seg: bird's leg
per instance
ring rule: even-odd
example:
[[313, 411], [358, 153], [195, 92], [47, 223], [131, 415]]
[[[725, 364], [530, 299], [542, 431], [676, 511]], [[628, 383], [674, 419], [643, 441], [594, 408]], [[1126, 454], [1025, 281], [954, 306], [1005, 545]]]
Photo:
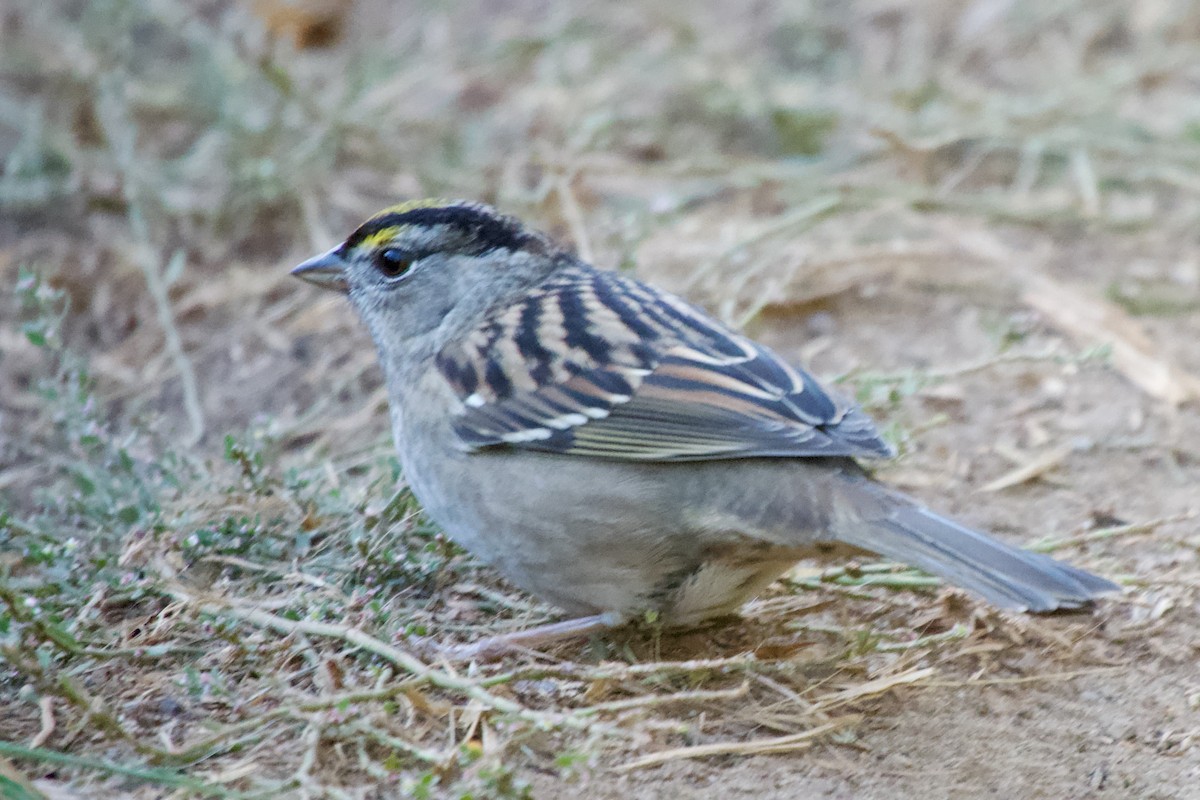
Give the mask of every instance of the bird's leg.
[[530, 648], [566, 639], [585, 636], [616, 627], [624, 620], [612, 612], [572, 619], [487, 638], [473, 644], [447, 648], [442, 651], [443, 655], [453, 660], [490, 660], [503, 655], [506, 651]]

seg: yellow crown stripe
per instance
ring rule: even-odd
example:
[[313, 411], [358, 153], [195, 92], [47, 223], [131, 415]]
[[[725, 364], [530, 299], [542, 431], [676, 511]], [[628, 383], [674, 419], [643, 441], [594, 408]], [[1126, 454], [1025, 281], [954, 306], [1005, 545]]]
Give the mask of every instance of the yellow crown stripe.
[[401, 214], [420, 209], [445, 207], [461, 204], [458, 202], [442, 198], [424, 198], [403, 202], [384, 209], [371, 217], [372, 220], [379, 219], [390, 215]]
[[[390, 217], [421, 209], [446, 207], [460, 204], [456, 202], [441, 198], [424, 198], [407, 201], [388, 207], [378, 212], [368, 219], [363, 227], [368, 227], [374, 222]], [[372, 249], [383, 246], [398, 236], [402, 226], [390, 225], [368, 233], [358, 242], [358, 246]]]
[[384, 245], [396, 238], [400, 231], [400, 228], [405, 226], [389, 226], [373, 232], [361, 239], [357, 246], [369, 249], [375, 249]]

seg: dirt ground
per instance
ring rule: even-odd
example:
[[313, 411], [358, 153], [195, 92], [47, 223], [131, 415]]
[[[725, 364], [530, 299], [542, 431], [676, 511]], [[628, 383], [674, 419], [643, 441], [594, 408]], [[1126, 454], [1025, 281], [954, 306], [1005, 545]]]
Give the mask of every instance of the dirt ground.
[[[19, 6], [0, 11], [0, 272], [8, 287], [0, 313], [0, 746], [0, 780], [26, 780], [50, 798], [140, 796], [746, 798], [1200, 798], [1200, 93], [1200, 13], [1189, 3], [882, 2], [661, 8], [654, 4], [404, 4], [402, 26], [386, 4], [313, 2], [154, 4]], [[954, 590], [817, 580], [830, 565], [803, 564], [725, 628], [557, 648], [546, 657], [444, 672], [455, 682], [407, 694], [408, 722], [365, 733], [399, 698], [326, 699], [379, 687], [390, 674], [347, 638], [350, 627], [415, 654], [423, 637], [462, 638], [554, 617], [451, 549], [393, 501], [385, 405], [369, 339], [342, 303], [286, 276], [291, 265], [334, 242], [382, 204], [419, 195], [483, 198], [574, 244], [579, 253], [685, 295], [859, 398], [902, 452], [876, 475], [969, 523], [1120, 581], [1126, 590], [1087, 613], [1047, 617], [1003, 615]], [[596, 707], [613, 729], [535, 731], [534, 716], [508, 718], [470, 692], [484, 685], [536, 713]], [[687, 670], [680, 662], [752, 655], [765, 667]], [[770, 754], [762, 742], [825, 726], [829, 732]], [[612, 664], [648, 667], [637, 679], [595, 677]], [[212, 751], [163, 762], [216, 730]], [[203, 787], [152, 771], [166, 764]], [[297, 619], [338, 628], [284, 629]], [[623, 768], [658, 753], [663, 764]], [[121, 778], [113, 762], [143, 771]]]

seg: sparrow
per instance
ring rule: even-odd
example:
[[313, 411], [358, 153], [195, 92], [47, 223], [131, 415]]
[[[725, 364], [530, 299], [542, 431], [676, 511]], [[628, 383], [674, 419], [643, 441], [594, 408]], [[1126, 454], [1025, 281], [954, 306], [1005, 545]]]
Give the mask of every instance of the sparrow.
[[451, 538], [518, 586], [568, 612], [565, 621], [483, 641], [463, 654], [474, 657], [610, 628], [652, 612], [667, 626], [689, 627], [733, 612], [804, 557], [853, 548], [920, 568], [1006, 609], [1042, 612], [1083, 608], [1117, 585], [1044, 555], [1019, 549], [939, 514], [871, 478], [857, 460], [889, 458], [894, 452], [862, 409], [822, 386], [812, 375], [678, 297], [623, 274], [596, 268], [538, 232], [482, 203], [424, 200], [393, 206], [364, 221], [343, 243], [293, 269], [294, 276], [346, 295], [374, 339], [387, 388], [392, 429], [404, 477], [426, 512]]

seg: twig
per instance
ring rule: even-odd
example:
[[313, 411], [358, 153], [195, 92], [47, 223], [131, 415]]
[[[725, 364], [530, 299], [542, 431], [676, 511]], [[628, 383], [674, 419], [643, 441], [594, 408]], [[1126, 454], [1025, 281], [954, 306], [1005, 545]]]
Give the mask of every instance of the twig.
[[39, 701], [41, 725], [40, 730], [29, 743], [30, 748], [41, 748], [57, 728], [53, 707], [53, 696], [43, 696]]
[[1072, 150], [1070, 160], [1072, 172], [1079, 189], [1083, 214], [1090, 218], [1098, 217], [1102, 211], [1099, 183], [1086, 147], [1080, 146]]
[[44, 668], [39, 661], [17, 646], [2, 644], [0, 648], [0, 655], [37, 686], [40, 691], [60, 697], [83, 712], [86, 721], [91, 723], [95, 728], [127, 743], [142, 755], [153, 758], [161, 756], [165, 751], [140, 742], [122, 725], [118, 716], [108, 710], [100, 699], [94, 697], [79, 686], [66, 674], [53, 675]]
[[1092, 362], [1106, 356], [1107, 349], [1102, 347], [1084, 349], [1076, 354], [1065, 354], [1058, 352], [1058, 348], [1051, 348], [1039, 353], [1005, 352], [973, 362], [945, 369], [916, 372], [911, 370], [898, 373], [876, 373], [859, 370], [852, 370], [835, 377], [833, 381], [841, 383], [851, 379], [858, 383], [901, 384], [916, 382], [922, 385], [932, 385], [990, 370], [999, 366], [1013, 364], [1050, 363], [1061, 364], [1082, 364]]
[[865, 575], [857, 577], [851, 577], [847, 576], [834, 579], [832, 583], [842, 586], [855, 587], [878, 586], [900, 589], [929, 588], [941, 586], [943, 582], [938, 577], [913, 571], [891, 574]]
[[1104, 528], [1073, 536], [1047, 539], [1028, 545], [1028, 549], [1044, 553], [1050, 553], [1064, 548], [1084, 545], [1092, 542], [1145, 533], [1151, 533], [1163, 525], [1193, 520], [1200, 516], [1200, 511], [1192, 510], [1181, 514], [1156, 519], [1144, 522]]
[[993, 678], [971, 679], [958, 681], [948, 680], [938, 680], [925, 682], [925, 686], [942, 688], [951, 687], [958, 688], [972, 686], [1011, 685], [1018, 685], [1050, 681], [1065, 681], [1092, 675], [1099, 675], [1127, 671], [1128, 667], [1123, 665], [1065, 672], [1006, 678]]
[[29, 626], [38, 637], [71, 655], [102, 659], [125, 658], [137, 660], [154, 660], [164, 655], [176, 653], [191, 654], [202, 652], [199, 648], [179, 646], [154, 645], [131, 648], [105, 648], [85, 645], [60, 626], [33, 614], [22, 600], [22, 596], [4, 580], [0, 578], [0, 599], [8, 608], [13, 619]]
[[856, 723], [862, 718], [858, 715], [847, 715], [800, 733], [745, 742], [723, 742], [671, 749], [646, 756], [617, 767], [615, 771], [624, 772], [662, 764], [673, 760], [699, 758], [717, 755], [745, 755], [779, 753], [807, 748], [819, 737]]
[[293, 582], [307, 584], [330, 593], [341, 599], [346, 599], [344, 592], [337, 586], [317, 576], [307, 574], [290, 565], [285, 566], [260, 563], [234, 556], [215, 554], [204, 555], [200, 560], [204, 562], [223, 564], [250, 571], [262, 572], [279, 576]]
[[692, 284], [697, 284], [735, 254], [774, 236], [786, 232], [793, 231], [799, 226], [810, 223], [838, 210], [846, 204], [846, 198], [841, 192], [818, 197], [809, 203], [793, 210], [764, 225], [757, 231], [726, 248], [710, 261], [697, 269], [691, 277]]
[[901, 652], [934, 645], [944, 642], [966, 638], [970, 632], [966, 625], [957, 624], [949, 630], [942, 633], [929, 635], [908, 642], [887, 642], [878, 644], [875, 649], [881, 652]]
[[1057, 467], [1071, 455], [1075, 450], [1074, 446], [1068, 445], [1050, 450], [1015, 468], [979, 488], [977, 492], [991, 493], [1022, 484], [1040, 477]]
[[745, 681], [739, 686], [732, 689], [710, 690], [696, 690], [665, 694], [658, 694], [602, 703], [579, 709], [579, 713], [589, 715], [618, 712], [634, 709], [651, 708], [673, 704], [729, 700], [744, 697], [749, 691], [749, 684]]
[[911, 684], [923, 681], [936, 673], [935, 668], [931, 667], [914, 669], [891, 676], [875, 679], [854, 687], [819, 698], [814, 705], [814, 710], [825, 710], [859, 700], [868, 697], [884, 693], [898, 686]]
[[563, 212], [574, 238], [579, 257], [584, 261], [589, 263], [593, 261], [593, 253], [583, 214], [571, 186], [572, 175], [559, 175], [554, 184], [555, 190], [560, 200]]
[[788, 666], [788, 663], [778, 665], [771, 661], [760, 660], [751, 653], [726, 658], [704, 659], [684, 661], [660, 661], [638, 664], [606, 664], [595, 667], [588, 667], [571, 662], [554, 665], [532, 667], [508, 672], [482, 679], [480, 685], [489, 687], [518, 680], [556, 679], [589, 681], [622, 681], [647, 676], [740, 671], [758, 667]]
[[1115, 303], [1088, 290], [1059, 282], [1046, 275], [1027, 272], [1021, 277], [1024, 287], [1023, 302], [1046, 317], [1051, 325], [1077, 340], [1105, 343], [1111, 348], [1111, 364], [1127, 379], [1148, 395], [1166, 402], [1173, 407], [1200, 396], [1200, 377], [1188, 371], [1167, 354], [1147, 332], [1144, 325]]
[[165, 769], [133, 767], [84, 756], [79, 756], [38, 747], [30, 747], [0, 740], [0, 755], [4, 755], [44, 763], [58, 764], [71, 767], [94, 770], [114, 775], [119, 775], [141, 782], [184, 789], [209, 797], [238, 799], [251, 797], [245, 793], [232, 791], [191, 776]]
[[[348, 692], [328, 695], [269, 710], [245, 721], [233, 724], [183, 748], [171, 751], [169, 761], [173, 763], [189, 763], [208, 757], [219, 749], [228, 750], [232, 744], [228, 740], [249, 732], [255, 732], [264, 728], [270, 723], [282, 719], [292, 719], [311, 724], [307, 715], [332, 709], [373, 702], [383, 702], [412, 691], [414, 681], [409, 680], [377, 689]], [[424, 750], [413, 744], [397, 740], [392, 742], [389, 738], [388, 745], [408, 752], [423, 760], [441, 762], [442, 756], [434, 751]], [[344, 723], [340, 727], [351, 727], [373, 736], [382, 733], [363, 722]], [[243, 737], [237, 743], [246, 742], [250, 737]]]
[[313, 766], [316, 762], [317, 754], [321, 739], [322, 727], [311, 720], [301, 737], [301, 741], [306, 745], [300, 764], [295, 772], [297, 780], [303, 785], [311, 783], [310, 775]]
[[222, 750], [229, 751], [240, 745], [265, 737], [265, 730], [268, 724], [282, 718], [287, 718], [294, 709], [290, 708], [281, 708], [264, 712], [253, 718], [226, 727], [220, 731], [200, 741], [179, 749], [166, 750], [155, 759], [155, 763], [184, 764], [193, 763], [209, 757]]
[[381, 730], [379, 726], [371, 724], [365, 720], [358, 720], [337, 726], [359, 735], [364, 736], [392, 749], [405, 753], [421, 761], [432, 764], [445, 764], [452, 760], [455, 755], [440, 752], [436, 750], [421, 747], [406, 740]]
[[828, 568], [821, 571], [818, 579], [823, 582], [831, 582], [843, 577], [857, 578], [863, 575], [893, 574], [911, 571], [910, 567], [892, 562], [876, 562], [864, 564], [852, 563]]
[[585, 728], [589, 725], [577, 715], [544, 713], [531, 710], [518, 703], [489, 693], [477, 682], [431, 667], [412, 655], [352, 627], [308, 620], [291, 620], [256, 609], [239, 607], [223, 599], [198, 598], [178, 589], [167, 591], [178, 600], [197, 605], [202, 612], [218, 616], [224, 614], [249, 623], [287, 634], [298, 633], [341, 640], [374, 654], [399, 667], [414, 678], [444, 689], [462, 694], [493, 710], [512, 715], [543, 728], [549, 728], [560, 725], [575, 728]]
[[830, 584], [849, 587], [881, 586], [900, 589], [931, 588], [942, 585], [942, 581], [938, 578], [903, 565], [886, 562], [861, 565], [848, 565], [824, 570], [818, 575], [786, 578], [786, 583], [810, 590], [819, 589]]
[[177, 273], [184, 266], [185, 256], [184, 250], [176, 250], [163, 271], [160, 265], [141, 201], [136, 155], [136, 126], [130, 114], [122, 76], [113, 73], [102, 82], [101, 101], [98, 105], [99, 114], [104, 130], [122, 174], [122, 185], [130, 227], [140, 251], [137, 261], [154, 302], [159, 322], [163, 330], [166, 345], [180, 375], [184, 407], [192, 429], [184, 445], [193, 445], [202, 438], [206, 426], [194, 369], [184, 349], [174, 318], [163, 275]]
[[0, 795], [7, 800], [51, 800], [33, 785], [25, 774], [20, 771], [12, 761], [4, 757], [0, 757]]

